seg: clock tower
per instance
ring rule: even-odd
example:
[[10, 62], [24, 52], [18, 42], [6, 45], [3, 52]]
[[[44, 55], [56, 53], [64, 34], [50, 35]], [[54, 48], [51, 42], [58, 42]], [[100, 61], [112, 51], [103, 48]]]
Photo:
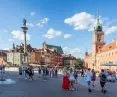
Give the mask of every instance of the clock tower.
[[96, 24], [94, 26], [93, 39], [93, 51], [92, 49], [93, 53], [97, 54], [96, 53], [101, 50], [100, 49], [104, 44], [104, 33], [102, 29], [102, 24], [101, 26], [99, 15], [96, 19]]

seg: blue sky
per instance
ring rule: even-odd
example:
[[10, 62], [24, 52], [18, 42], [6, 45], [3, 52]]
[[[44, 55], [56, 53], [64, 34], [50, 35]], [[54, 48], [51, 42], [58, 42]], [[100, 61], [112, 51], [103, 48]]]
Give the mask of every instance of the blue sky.
[[12, 47], [12, 43], [18, 44], [23, 41], [22, 37], [23, 37], [21, 30], [22, 23], [22, 19], [25, 17], [27, 20], [29, 30], [28, 31], [28, 43], [30, 43], [34, 47], [40, 48], [41, 46], [43, 41], [47, 41], [48, 44], [51, 44], [56, 45], [64, 47], [63, 48], [66, 53], [70, 53], [77, 57], [82, 56], [86, 49], [90, 51], [91, 50], [92, 40], [92, 25], [94, 24], [97, 13], [97, 9], [99, 10], [99, 14], [102, 22], [105, 33], [105, 41], [106, 43], [111, 42], [113, 38], [117, 40], [117, 33], [116, 35], [117, 29], [117, 16], [116, 12], [117, 8], [117, 1], [115, 0], [0, 0], [0, 34], [1, 32], [0, 39], [0, 49], [5, 49], [10, 48]]

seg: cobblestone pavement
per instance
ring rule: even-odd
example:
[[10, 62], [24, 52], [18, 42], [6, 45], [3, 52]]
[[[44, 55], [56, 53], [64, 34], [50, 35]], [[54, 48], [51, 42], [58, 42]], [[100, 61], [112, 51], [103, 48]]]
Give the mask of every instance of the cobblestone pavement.
[[[115, 94], [117, 89], [109, 92], [106, 94], [102, 94], [100, 91], [99, 87], [96, 87], [99, 89], [94, 89], [92, 93], [88, 93], [86, 85], [84, 83], [82, 78], [79, 78], [79, 80], [78, 89], [75, 91], [63, 91], [61, 88], [61, 82], [62, 78], [61, 77], [55, 78], [48, 78], [45, 80], [44, 81], [41, 77], [40, 79], [36, 74], [34, 80], [32, 81], [33, 80], [28, 80], [24, 79], [24, 77], [23, 76], [19, 76], [17, 72], [7, 72], [5, 77], [8, 78], [15, 80], [16, 82], [15, 84], [7, 85], [0, 85], [0, 97], [117, 97]], [[116, 87], [117, 85], [112, 85], [112, 87]], [[113, 93], [114, 91], [114, 95]]]

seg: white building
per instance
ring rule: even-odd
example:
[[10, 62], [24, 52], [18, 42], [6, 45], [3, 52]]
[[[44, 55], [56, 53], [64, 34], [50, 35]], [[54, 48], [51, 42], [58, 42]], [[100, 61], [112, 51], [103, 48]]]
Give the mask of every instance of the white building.
[[20, 65], [23, 63], [23, 59], [22, 61], [23, 57], [23, 53], [17, 52], [8, 52], [7, 55], [7, 62], [11, 64]]

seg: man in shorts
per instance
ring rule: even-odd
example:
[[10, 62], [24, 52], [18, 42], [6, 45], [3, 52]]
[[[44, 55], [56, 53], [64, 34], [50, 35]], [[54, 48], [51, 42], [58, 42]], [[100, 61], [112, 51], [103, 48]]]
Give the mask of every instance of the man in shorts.
[[92, 92], [91, 85], [92, 75], [92, 73], [89, 67], [88, 72], [87, 70], [85, 77], [86, 75], [86, 79], [88, 86], [88, 91], [91, 92]]
[[107, 80], [107, 77], [103, 69], [102, 68], [100, 75], [100, 85], [102, 89], [101, 91], [104, 93], [106, 93], [105, 85]]
[[73, 69], [71, 67], [69, 76], [70, 84], [70, 90], [75, 90], [74, 87], [75, 80], [74, 75]]

